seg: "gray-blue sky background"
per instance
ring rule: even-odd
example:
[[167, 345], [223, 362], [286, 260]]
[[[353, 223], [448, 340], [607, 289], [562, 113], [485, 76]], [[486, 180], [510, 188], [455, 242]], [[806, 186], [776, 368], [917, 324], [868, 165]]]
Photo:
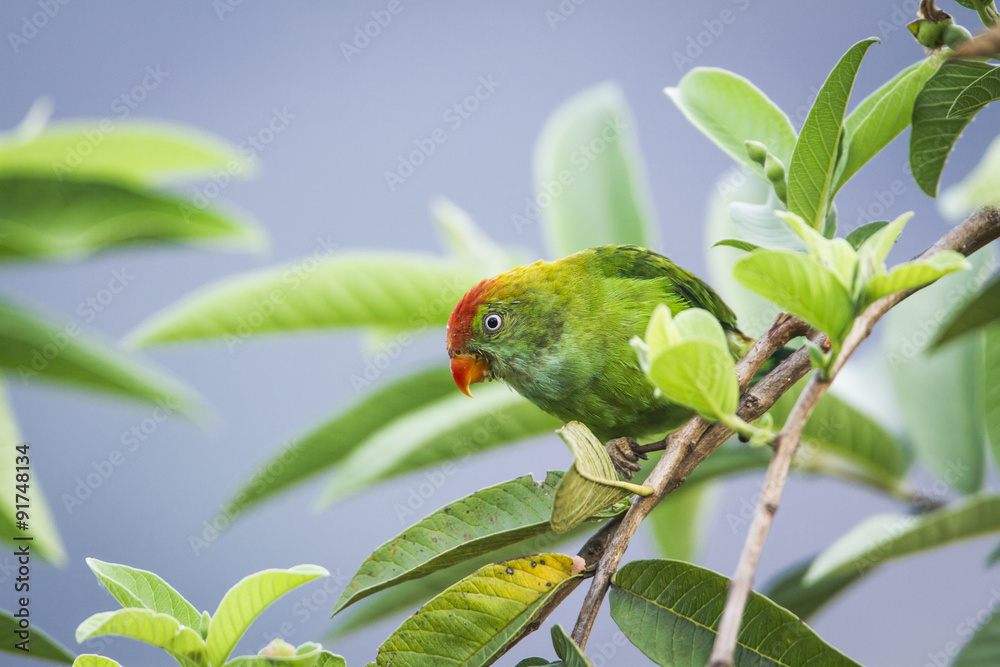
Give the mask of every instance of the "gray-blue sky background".
[[[238, 144], [265, 127], [277, 109], [288, 123], [261, 152], [259, 176], [224, 188], [220, 199], [249, 213], [267, 230], [273, 244], [264, 256], [167, 247], [115, 253], [76, 263], [7, 265], [0, 273], [1, 292], [43, 306], [60, 321], [81, 320], [77, 308], [124, 269], [135, 278], [90, 325], [109, 338], [120, 339], [149, 315], [212, 280], [301, 257], [330, 242], [346, 249], [440, 250], [427, 207], [437, 194], [452, 198], [497, 240], [541, 257], [544, 239], [536, 225], [517, 232], [511, 220], [531, 195], [534, 140], [550, 112], [578, 91], [607, 80], [618, 82], [633, 108], [665, 253], [705, 276], [702, 223], [706, 201], [729, 159], [685, 121], [663, 92], [694, 65], [730, 68], [755, 82], [800, 124], [809, 101], [841, 54], [853, 43], [872, 34], [882, 38], [861, 66], [856, 100], [922, 55], [904, 27], [917, 2], [584, 2], [562, 21], [552, 22], [560, 2], [452, 3], [410, 2], [349, 62], [340, 47], [389, 3], [241, 3], [219, 15], [219, 3], [68, 2], [16, 51], [8, 37], [41, 10], [38, 1], [0, 4], [0, 76], [4, 89], [0, 128], [14, 127], [37, 97], [52, 97], [56, 119], [121, 116], [120, 98], [142, 83], [149, 67], [166, 74], [128, 114], [193, 124]], [[69, 566], [61, 571], [36, 563], [32, 572], [32, 621], [75, 649], [73, 630], [85, 617], [117, 606], [84, 565], [87, 556], [153, 570], [201, 608], [213, 610], [228, 586], [256, 570], [313, 562], [347, 578], [371, 550], [403, 528], [393, 509], [424, 481], [422, 473], [394, 481], [321, 513], [312, 512], [322, 481], [261, 506], [196, 554], [191, 544], [226, 499], [284, 440], [299, 435], [357, 396], [349, 377], [364, 370], [365, 348], [357, 333], [322, 333], [253, 339], [230, 349], [222, 342], [167, 347], [142, 354], [200, 391], [220, 418], [206, 430], [175, 416], [163, 421], [82, 504], [68, 511], [61, 499], [121, 445], [122, 434], [152, 416], [152, 408], [10, 379], [13, 403], [69, 553]], [[884, 567], [817, 617], [814, 626], [823, 638], [866, 665], [922, 665], [964, 639], [958, 625], [990, 604], [1000, 582], [982, 566], [991, 544], [982, 540]], [[759, 581], [820, 548], [871, 513], [897, 508], [883, 498], [839, 483], [799, 478], [790, 483], [762, 562]], [[906, 139], [900, 139], [855, 178], [840, 197], [841, 225], [855, 227], [862, 209], [893, 198], [882, 218], [918, 211], [893, 258], [909, 257], [943, 233], [947, 226], [905, 172]], [[464, 461], [420, 511], [421, 515], [487, 484], [568, 466], [569, 453], [554, 435]], [[252, 654], [288, 620], [293, 644], [322, 638], [336, 594], [317, 583], [297, 590], [257, 620], [237, 651]], [[722, 490], [700, 563], [728, 575], [734, 567], [746, 528], [730, 526], [759, 488], [759, 474], [736, 479]], [[997, 128], [997, 110], [988, 110], [970, 127], [945, 171], [944, 182], [954, 182], [976, 162]], [[447, 140], [403, 183], [390, 192], [383, 174], [436, 127], [446, 127]], [[373, 660], [378, 643], [399, 623], [397, 618], [330, 645], [353, 665]], [[429, 363], [446, 363], [441, 336], [432, 335], [407, 348], [382, 375], [382, 381]], [[170, 664], [165, 653], [117, 638], [108, 647], [88, 646], [128, 665]], [[497, 88], [458, 128], [445, 123], [443, 113], [474, 91], [480, 77], [492, 78]], [[501, 665], [535, 654], [552, 656], [547, 631], [528, 638]], [[595, 659], [617, 632], [605, 609], [590, 642]], [[570, 627], [582, 598], [582, 588], [551, 619]], [[610, 664], [648, 664], [635, 649], [620, 646]], [[655, 556], [650, 540], [640, 536], [627, 557]], [[12, 582], [0, 571], [0, 607], [11, 607]], [[941, 4], [975, 27], [974, 17], [950, 1]], [[305, 614], [302, 599], [312, 594], [316, 611]], [[178, 190], [193, 196], [195, 184]]]

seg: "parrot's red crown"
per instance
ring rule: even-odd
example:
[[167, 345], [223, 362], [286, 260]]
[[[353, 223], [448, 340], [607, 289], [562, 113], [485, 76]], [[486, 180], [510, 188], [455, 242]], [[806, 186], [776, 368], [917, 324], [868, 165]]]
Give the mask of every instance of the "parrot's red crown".
[[485, 302], [487, 298], [495, 289], [494, 279], [484, 279], [468, 291], [455, 307], [448, 321], [447, 338], [447, 346], [449, 351], [457, 352], [464, 350], [473, 337], [472, 324], [480, 306]]

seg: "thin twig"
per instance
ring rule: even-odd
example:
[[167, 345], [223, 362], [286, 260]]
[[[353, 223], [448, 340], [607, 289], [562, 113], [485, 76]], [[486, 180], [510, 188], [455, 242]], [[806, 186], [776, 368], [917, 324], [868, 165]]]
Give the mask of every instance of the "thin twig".
[[[758, 561], [771, 524], [778, 507], [791, 464], [800, 442], [801, 431], [816, 404], [857, 347], [869, 336], [876, 322], [897, 304], [921, 288], [886, 296], [870, 306], [855, 321], [827, 377], [823, 378], [819, 372], [814, 374], [798, 399], [776, 441], [776, 452], [768, 467], [761, 495], [735, 572], [730, 584], [728, 596], [709, 663], [710, 667], [731, 667], [745, 605], [751, 591]], [[946, 248], [968, 255], [1000, 236], [1000, 210], [983, 207], [917, 257], [927, 258]]]

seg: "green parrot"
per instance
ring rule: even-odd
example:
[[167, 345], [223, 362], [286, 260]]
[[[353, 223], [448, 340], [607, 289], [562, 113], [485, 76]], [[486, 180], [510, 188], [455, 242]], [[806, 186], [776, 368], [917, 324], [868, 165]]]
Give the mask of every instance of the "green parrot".
[[630, 245], [609, 245], [588, 249], [552, 262], [540, 261], [482, 281], [467, 292], [450, 315], [447, 331], [447, 346], [454, 382], [470, 398], [469, 385], [486, 380], [502, 380], [534, 404], [563, 421], [580, 421], [605, 443], [616, 466], [626, 477], [639, 468], [633, 448], [637, 439], [663, 434], [681, 426], [693, 412], [658, 396], [641, 369], [630, 341], [635, 336], [643, 337], [655, 306], [665, 303], [674, 314], [692, 307], [704, 308], [718, 319], [727, 335], [734, 358], [740, 358], [753, 341], [738, 330], [734, 313], [708, 285], [664, 256], [643, 248]]

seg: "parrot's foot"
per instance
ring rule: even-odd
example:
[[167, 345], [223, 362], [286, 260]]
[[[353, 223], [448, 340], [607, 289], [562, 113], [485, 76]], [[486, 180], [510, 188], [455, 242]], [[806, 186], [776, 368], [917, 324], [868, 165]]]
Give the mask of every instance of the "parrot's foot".
[[644, 460], [648, 459], [648, 455], [644, 453], [636, 453], [633, 448], [637, 447], [638, 443], [633, 438], [627, 437], [618, 437], [607, 442], [606, 449], [617, 471], [627, 479], [631, 480], [635, 471], [636, 472], [642, 468], [637, 462], [640, 458]]

